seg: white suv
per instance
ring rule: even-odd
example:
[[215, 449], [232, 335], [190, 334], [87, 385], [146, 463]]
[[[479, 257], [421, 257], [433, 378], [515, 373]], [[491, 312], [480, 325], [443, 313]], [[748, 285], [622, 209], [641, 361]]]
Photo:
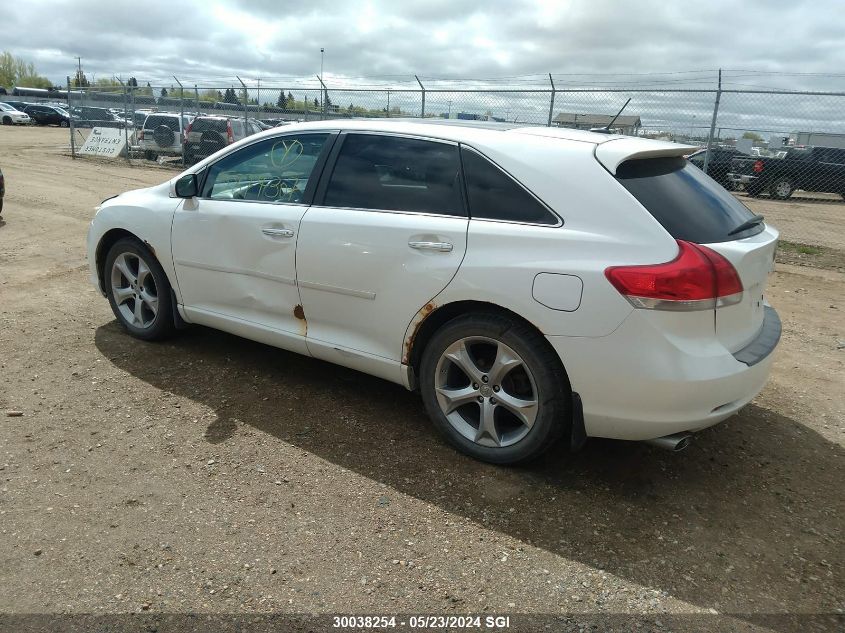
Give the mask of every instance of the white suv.
[[107, 297], [120, 324], [138, 339], [157, 339], [188, 323], [201, 324], [356, 369], [418, 390], [435, 426], [459, 449], [486, 462], [513, 463], [534, 457], [562, 436], [575, 447], [588, 436], [653, 441], [675, 449], [687, 444], [689, 433], [722, 421], [748, 403], [765, 384], [781, 329], [777, 315], [763, 300], [779, 234], [683, 157], [689, 146], [556, 128], [361, 120], [297, 124], [254, 135], [216, 153], [167, 183], [114, 197], [101, 205], [87, 236], [92, 283]]
[[182, 156], [184, 132], [189, 126], [193, 117], [186, 115], [156, 112], [152, 112], [146, 117], [142, 126], [137, 135], [138, 145], [148, 160], [155, 160], [159, 155], [170, 156]]

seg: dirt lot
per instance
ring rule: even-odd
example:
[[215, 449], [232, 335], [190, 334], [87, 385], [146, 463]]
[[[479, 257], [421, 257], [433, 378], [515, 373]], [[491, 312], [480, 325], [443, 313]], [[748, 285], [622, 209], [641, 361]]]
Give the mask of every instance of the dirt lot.
[[784, 333], [769, 384], [756, 400], [735, 418], [701, 434], [686, 453], [670, 454], [639, 444], [593, 440], [576, 456], [559, 449], [529, 468], [496, 468], [462, 457], [436, 439], [416, 395], [374, 378], [202, 328], [193, 329], [164, 344], [142, 344], [121, 333], [105, 301], [88, 285], [83, 240], [95, 204], [110, 194], [163, 181], [172, 171], [72, 160], [63, 155], [66, 131], [1, 128], [0, 161], [8, 185], [0, 232], [0, 613], [142, 613], [149, 619], [164, 613], [515, 613], [513, 630], [577, 630], [585, 622], [606, 628], [629, 626], [636, 614], [645, 630], [836, 630], [845, 615], [843, 527], [845, 460], [845, 273], [781, 264], [771, 280], [769, 298], [783, 318]]

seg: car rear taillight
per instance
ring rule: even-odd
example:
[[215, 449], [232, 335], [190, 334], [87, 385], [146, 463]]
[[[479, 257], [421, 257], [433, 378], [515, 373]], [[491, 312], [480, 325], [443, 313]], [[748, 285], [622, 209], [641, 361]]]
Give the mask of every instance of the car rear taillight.
[[144, 131], [142, 128], [140, 131], [139, 129], [137, 136], [137, 140], [140, 141], [144, 140]]
[[754, 173], [761, 173], [764, 169], [764, 164], [761, 160], [756, 160], [752, 168]]
[[741, 301], [743, 289], [742, 284], [733, 265], [721, 255], [710, 248], [677, 239], [680, 254], [670, 262], [651, 265], [617, 266], [606, 268], [605, 273], [608, 280], [636, 308], [682, 311], [702, 310], [735, 304]]
[[232, 126], [230, 121], [227, 121], [227, 139], [229, 144], [233, 143], [234, 142], [234, 138]]
[[188, 135], [190, 134], [192, 127], [192, 122], [190, 122], [185, 129], [184, 134], [184, 138], [183, 142], [187, 142]]

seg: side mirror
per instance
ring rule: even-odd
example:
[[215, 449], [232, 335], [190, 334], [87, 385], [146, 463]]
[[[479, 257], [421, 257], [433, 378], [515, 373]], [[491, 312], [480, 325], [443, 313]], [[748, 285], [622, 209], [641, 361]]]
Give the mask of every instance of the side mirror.
[[175, 193], [178, 198], [192, 198], [198, 195], [198, 186], [196, 174], [187, 174], [178, 179], [175, 184]]

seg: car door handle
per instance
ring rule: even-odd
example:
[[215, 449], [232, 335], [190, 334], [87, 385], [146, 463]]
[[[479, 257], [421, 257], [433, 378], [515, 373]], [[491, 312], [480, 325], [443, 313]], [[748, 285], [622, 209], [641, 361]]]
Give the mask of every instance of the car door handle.
[[272, 237], [280, 237], [289, 238], [294, 236], [294, 231], [290, 229], [270, 228], [263, 228], [262, 231], [263, 234]]
[[408, 244], [411, 248], [419, 250], [431, 250], [439, 252], [451, 252], [453, 249], [453, 244], [445, 242], [415, 241], [409, 241]]

